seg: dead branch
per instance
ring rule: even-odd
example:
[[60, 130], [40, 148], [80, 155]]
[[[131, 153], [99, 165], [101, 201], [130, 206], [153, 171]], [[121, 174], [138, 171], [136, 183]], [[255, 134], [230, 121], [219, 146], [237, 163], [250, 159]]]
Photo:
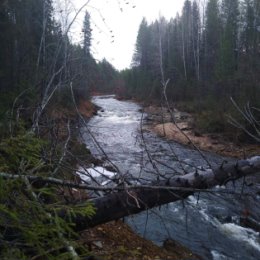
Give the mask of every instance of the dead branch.
[[[88, 201], [92, 203], [96, 210], [96, 213], [92, 219], [86, 219], [81, 215], [75, 215], [74, 220], [76, 230], [82, 230], [88, 227], [97, 225], [131, 215], [155, 207], [183, 199], [194, 193], [203, 191], [210, 192], [209, 189], [217, 185], [225, 185], [227, 182], [236, 180], [242, 177], [260, 172], [260, 156], [256, 156], [245, 160], [240, 160], [235, 163], [227, 163], [213, 169], [200, 170], [181, 176], [175, 176], [167, 180], [155, 181], [147, 185], [126, 186], [118, 187], [102, 187], [91, 186], [87, 184], [76, 184], [72, 182], [51, 178], [44, 178], [36, 176], [17, 175], [13, 175], [5, 173], [0, 173], [1, 178], [16, 179], [20, 178], [34, 182], [41, 182], [56, 185], [66, 186], [81, 189], [103, 191], [114, 191], [103, 197], [92, 199]], [[66, 209], [59, 211], [60, 217], [67, 218]]]
[[[157, 181], [153, 183], [153, 186], [182, 188], [182, 190], [173, 192], [170, 190], [158, 188], [157, 190], [153, 190], [149, 187], [136, 187], [134, 199], [127, 191], [116, 192], [103, 197], [91, 200], [90, 201], [96, 209], [96, 213], [92, 219], [86, 219], [81, 216], [76, 216], [75, 219], [76, 229], [81, 230], [87, 227], [96, 225], [118, 219], [127, 216], [138, 213], [145, 210], [185, 198], [193, 193], [192, 191], [185, 191], [183, 188], [209, 189], [217, 185], [222, 185], [232, 180], [233, 181], [244, 176], [260, 172], [260, 155], [246, 160], [241, 160], [235, 163], [226, 164], [212, 170], [210, 169], [202, 171], [198, 171], [182, 176], [176, 176], [169, 180]], [[60, 212], [61, 216], [65, 217], [67, 212]], [[136, 198], [139, 203], [136, 203]]]

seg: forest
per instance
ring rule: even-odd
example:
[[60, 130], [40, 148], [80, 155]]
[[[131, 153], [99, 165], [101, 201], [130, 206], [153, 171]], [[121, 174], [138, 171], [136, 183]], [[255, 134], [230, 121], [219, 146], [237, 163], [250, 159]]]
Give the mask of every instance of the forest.
[[[162, 15], [156, 22], [148, 23], [144, 17], [140, 25], [136, 43], [136, 50], [133, 56], [132, 68], [122, 72], [128, 94], [144, 99], [164, 101], [163, 93], [164, 85], [167, 81], [166, 95], [168, 99], [174, 102], [186, 111], [196, 111], [198, 127], [203, 131], [210, 132], [230, 132], [234, 131], [227, 122], [227, 115], [238, 116], [231, 98], [241, 107], [249, 103], [249, 108], [259, 108], [260, 96], [259, 82], [260, 68], [260, 26], [260, 4], [258, 0], [252, 1], [226, 0], [222, 1], [212, 0], [206, 1], [203, 6], [198, 5], [198, 1], [185, 1], [182, 12], [168, 22]], [[259, 117], [258, 111], [252, 109], [252, 113]]]
[[[81, 239], [81, 232], [107, 222], [124, 218], [170, 202], [183, 201], [194, 193], [207, 192], [215, 186], [259, 173], [260, 167], [260, 156], [229, 161], [223, 160], [222, 164], [212, 166], [198, 148], [193, 147], [210, 168], [194, 167], [174, 155], [174, 159], [181, 167], [166, 166], [167, 170], [163, 170], [146, 146], [142, 127], [138, 131], [141, 135], [141, 145], [147, 161], [142, 168], [152, 172], [153, 179], [147, 178], [144, 182], [129, 174], [130, 168], [123, 171], [112, 159], [90, 129], [88, 122], [95, 116], [102, 118], [103, 109], [92, 102], [92, 96], [116, 94], [118, 100], [129, 101], [144, 105], [154, 104], [165, 106], [169, 110], [174, 107], [193, 114], [196, 127], [200, 133], [221, 133], [234, 142], [259, 144], [260, 94], [260, 0], [231, 0], [185, 1], [182, 12], [169, 21], [161, 15], [156, 21], [148, 22], [144, 17], [139, 27], [131, 67], [119, 71], [105, 59], [97, 61], [91, 51], [93, 37], [90, 12], [88, 12], [89, 0], [85, 2], [72, 17], [62, 11], [58, 12], [67, 22], [58, 19], [54, 0], [1, 0], [0, 5], [0, 259], [97, 259]], [[111, 185], [102, 184], [96, 176], [90, 174], [86, 169], [102, 167], [117, 174], [112, 178], [105, 176]], [[71, 30], [78, 15], [84, 11], [80, 42], [76, 44], [71, 35]], [[83, 140], [83, 128], [102, 155], [97, 158]], [[84, 169], [88, 177], [87, 181], [78, 174], [79, 169]], [[134, 259], [146, 259], [134, 250]], [[183, 174], [178, 175], [186, 166], [192, 168]], [[115, 135], [114, 129], [108, 131]], [[169, 168], [172, 172], [169, 178]], [[234, 119], [231, 123], [228, 118]]]
[[19, 100], [22, 112], [29, 107], [32, 109], [38, 106], [40, 115], [44, 110], [49, 100], [54, 103], [70, 102], [69, 94], [69, 85], [72, 84], [75, 91], [76, 100], [78, 103], [80, 98], [86, 99], [90, 96], [90, 92], [100, 90], [94, 88], [99, 88], [105, 91], [111, 89], [112, 82], [116, 77], [116, 70], [105, 60], [97, 63], [90, 52], [91, 40], [90, 15], [86, 12], [84, 24], [82, 24], [82, 44], [73, 44], [68, 36], [69, 31], [72, 24], [68, 24], [66, 28], [62, 28], [61, 24], [54, 18], [52, 1], [9, 1], [2, 1], [0, 13], [1, 17], [0, 30], [1, 30], [0, 71], [0, 86], [1, 112], [0, 117], [3, 121], [8, 110], [17, 96], [24, 92]]

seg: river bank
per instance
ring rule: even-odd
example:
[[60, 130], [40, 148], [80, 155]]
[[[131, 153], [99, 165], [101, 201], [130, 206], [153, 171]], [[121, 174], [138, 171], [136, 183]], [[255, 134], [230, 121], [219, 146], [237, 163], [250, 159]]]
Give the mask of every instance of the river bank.
[[96, 257], [90, 258], [97, 260], [110, 260], [114, 259], [121, 260], [158, 260], [162, 259], [164, 260], [168, 259], [170, 260], [201, 259], [186, 248], [175, 241], [166, 241], [163, 247], [157, 246], [150, 241], [145, 239], [138, 235], [126, 224], [121, 221], [113, 221], [82, 232], [81, 235], [80, 243], [87, 247], [90, 253]]
[[[236, 143], [226, 140], [223, 134], [219, 133], [200, 133], [194, 125], [194, 119], [192, 114], [173, 109], [171, 114], [168, 109], [164, 107], [163, 108], [155, 105], [151, 105], [149, 106], [144, 106], [143, 110], [147, 115], [146, 122], [146, 128], [150, 131], [154, 132], [158, 135], [165, 138], [191, 147], [195, 146], [202, 150], [214, 152], [220, 155], [231, 157], [240, 158], [249, 157], [260, 153], [260, 149], [259, 145], [240, 143]], [[175, 123], [173, 123], [172, 116], [174, 117]]]
[[[89, 251], [89, 259], [94, 259], [98, 260], [103, 259], [124, 259], [139, 260], [170, 259], [175, 260], [184, 259], [200, 259], [188, 249], [175, 241], [171, 241], [171, 243], [165, 243], [165, 247], [160, 247], [140, 236], [135, 232], [126, 224], [121, 221], [113, 221], [81, 232], [78, 240], [78, 244], [83, 246], [87, 250]], [[53, 116], [60, 124], [61, 139], [66, 138], [66, 124], [68, 116], [72, 120], [73, 126], [76, 130], [79, 129], [79, 116], [76, 112], [70, 111], [63, 111], [63, 113], [59, 113], [55, 112]], [[99, 107], [88, 101], [81, 101], [78, 108], [80, 114], [87, 121], [97, 114]], [[87, 167], [91, 165], [104, 167], [102, 161], [89, 154], [85, 161]], [[86, 200], [89, 196], [86, 192], [73, 190], [73, 199], [79, 202]], [[80, 147], [82, 145], [77, 142], [74, 146]], [[67, 192], [66, 194], [71, 196], [71, 192]], [[77, 151], [77, 154], [81, 153], [81, 151]], [[86, 156], [86, 152], [84, 152], [84, 157]]]

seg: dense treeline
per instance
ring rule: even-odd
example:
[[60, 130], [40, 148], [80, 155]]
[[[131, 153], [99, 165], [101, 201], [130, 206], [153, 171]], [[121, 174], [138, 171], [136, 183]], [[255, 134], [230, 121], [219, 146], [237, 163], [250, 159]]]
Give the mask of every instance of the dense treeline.
[[19, 99], [19, 105], [25, 109], [30, 107], [32, 112], [36, 111], [34, 120], [41, 116], [47, 105], [52, 101], [57, 104], [57, 101], [65, 104], [71, 101], [70, 96], [70, 89], [71, 82], [77, 98], [88, 98], [90, 92], [100, 88], [101, 84], [104, 90], [111, 88], [111, 81], [117, 77], [117, 72], [108, 62], [104, 61], [97, 63], [90, 53], [91, 43], [91, 32], [90, 15], [86, 13], [82, 31], [83, 37], [81, 45], [76, 45], [69, 39], [68, 34], [70, 29], [69, 25], [65, 28], [61, 29], [61, 25], [55, 18], [53, 6], [51, 0], [38, 0], [28, 1], [7, 0], [1, 1], [0, 8], [0, 118], [3, 118], [12, 105], [16, 97], [23, 93]]
[[[118, 73], [107, 61], [97, 62], [91, 54], [91, 33], [90, 14], [86, 12], [82, 30], [83, 35], [81, 45], [75, 45], [69, 37], [70, 25], [62, 26], [58, 19], [57, 10], [54, 10], [52, 0], [2, 0], [0, 4], [0, 259], [78, 259], [89, 254], [86, 248], [76, 241], [79, 237], [73, 229], [74, 225], [69, 217], [77, 213], [88, 218], [94, 215], [94, 209], [90, 204], [79, 208], [73, 198], [72, 190], [57, 186], [52, 186], [39, 182], [30, 182], [27, 178], [28, 174], [38, 178], [53, 177], [63, 180], [75, 180], [75, 170], [81, 164], [87, 165], [93, 159], [85, 146], [78, 142], [78, 133], [75, 129], [78, 116], [75, 106], [81, 107], [83, 102], [87, 110], [91, 108], [90, 102], [85, 102], [89, 97], [92, 91], [111, 91], [112, 81], [117, 81]], [[57, 215], [57, 209], [65, 209], [68, 219], [63, 219]], [[64, 9], [58, 12], [70, 21]], [[17, 173], [19, 178], [12, 179]]]
[[[122, 72], [126, 85], [129, 94], [144, 98], [160, 98], [162, 93], [162, 80], [169, 81], [167, 91], [168, 98], [174, 101], [185, 101], [193, 104], [197, 110], [212, 109], [224, 113], [231, 108], [230, 96], [242, 105], [248, 101], [259, 107], [260, 102], [260, 0], [207, 0], [205, 6], [199, 6], [197, 1], [186, 0], [183, 7], [182, 13], [169, 21], [162, 17], [149, 25], [144, 18], [140, 25], [136, 43], [136, 50], [134, 54], [132, 68]], [[221, 109], [218, 102], [222, 102]], [[217, 113], [212, 117], [217, 117]]]

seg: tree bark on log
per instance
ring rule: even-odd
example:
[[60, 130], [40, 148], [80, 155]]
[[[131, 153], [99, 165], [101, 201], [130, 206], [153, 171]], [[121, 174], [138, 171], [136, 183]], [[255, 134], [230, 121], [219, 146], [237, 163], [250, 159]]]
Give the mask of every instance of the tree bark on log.
[[[75, 215], [73, 221], [75, 224], [75, 230], [79, 231], [91, 227], [131, 215], [136, 214], [148, 209], [176, 201], [184, 199], [195, 192], [195, 191], [208, 189], [218, 185], [223, 185], [230, 181], [236, 180], [242, 177], [260, 172], [260, 155], [246, 160], [241, 160], [235, 163], [224, 163], [220, 166], [214, 169], [201, 170], [181, 176], [176, 176], [168, 180], [155, 182], [151, 183], [151, 186], [143, 187], [127, 187], [122, 191], [112, 193], [103, 197], [90, 200], [96, 210], [96, 214], [90, 220], [81, 215]], [[61, 211], [60, 216], [66, 219], [66, 211]]]

